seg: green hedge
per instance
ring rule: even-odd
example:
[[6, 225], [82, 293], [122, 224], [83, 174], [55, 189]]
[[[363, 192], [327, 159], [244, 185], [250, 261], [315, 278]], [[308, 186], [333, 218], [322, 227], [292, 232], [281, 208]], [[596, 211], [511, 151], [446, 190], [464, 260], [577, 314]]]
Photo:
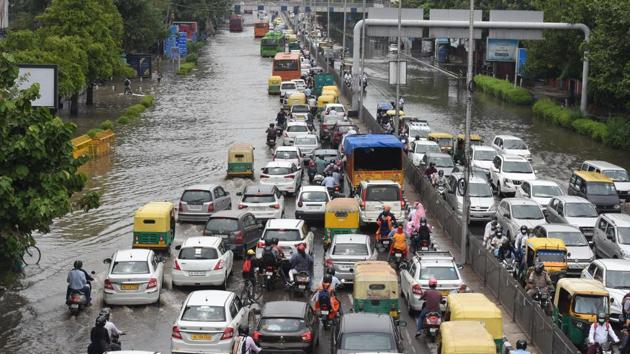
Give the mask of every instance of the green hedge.
[[154, 96], [148, 95], [144, 96], [139, 103], [147, 108], [153, 106], [154, 102]]
[[176, 73], [179, 75], [186, 75], [191, 71], [192, 71], [195, 66], [195, 64], [193, 63], [182, 63]]
[[110, 120], [106, 120], [102, 122], [101, 121], [99, 128], [103, 130], [109, 130], [113, 129], [113, 122]]
[[189, 63], [193, 63], [197, 64], [198, 58], [197, 54], [193, 53], [186, 56], [186, 62]]
[[129, 116], [131, 118], [136, 118], [140, 116], [140, 114], [146, 110], [145, 106], [141, 104], [134, 104], [126, 109], [125, 115]]
[[545, 98], [537, 101], [533, 106], [533, 112], [535, 116], [545, 119], [557, 125], [571, 128], [573, 121], [582, 117], [579, 113], [563, 107], [550, 100]]
[[606, 142], [613, 147], [622, 149], [626, 150], [630, 150], [630, 120], [619, 117], [615, 117], [609, 119], [607, 123], [607, 129], [608, 133]]
[[526, 89], [519, 87], [514, 87], [513, 84], [507, 81], [498, 79], [484, 75], [478, 75], [474, 77], [474, 79], [476, 85], [481, 91], [507, 102], [520, 105], [527, 105], [533, 103], [533, 97]]
[[606, 124], [601, 122], [596, 121], [586, 118], [580, 118], [572, 122], [572, 128], [579, 134], [591, 137], [594, 140], [602, 142], [607, 142], [608, 132], [608, 128]]

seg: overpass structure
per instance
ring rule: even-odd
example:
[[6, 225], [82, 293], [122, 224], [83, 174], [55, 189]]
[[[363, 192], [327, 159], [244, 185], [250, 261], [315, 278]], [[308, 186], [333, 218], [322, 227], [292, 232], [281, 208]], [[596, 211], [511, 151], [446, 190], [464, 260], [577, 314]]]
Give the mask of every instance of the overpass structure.
[[[275, 11], [282, 12], [291, 10], [295, 13], [306, 13], [315, 12], [324, 13], [328, 10], [332, 13], [344, 13], [344, 0], [316, 0], [305, 0], [303, 1], [235, 1], [233, 7], [234, 12], [237, 13], [263, 11]], [[347, 13], [362, 13], [364, 8], [363, 2], [359, 0], [347, 0], [345, 8]], [[365, 0], [365, 9], [372, 7], [389, 7], [389, 0]]]

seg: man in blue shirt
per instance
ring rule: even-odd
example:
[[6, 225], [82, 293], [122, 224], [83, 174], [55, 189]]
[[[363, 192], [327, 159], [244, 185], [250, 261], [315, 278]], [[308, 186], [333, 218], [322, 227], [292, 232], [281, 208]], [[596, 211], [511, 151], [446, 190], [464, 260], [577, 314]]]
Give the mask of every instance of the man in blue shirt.
[[329, 189], [334, 189], [336, 186], [336, 182], [332, 175], [333, 174], [329, 172], [326, 176], [322, 182], [322, 185]]
[[510, 354], [530, 354], [532, 353], [526, 350], [527, 346], [527, 341], [523, 339], [521, 339], [516, 342], [516, 350], [514, 350], [510, 351]]
[[67, 279], [68, 285], [68, 289], [66, 298], [68, 301], [69, 296], [72, 291], [81, 291], [86, 297], [86, 301], [88, 305], [91, 303], [91, 289], [88, 283], [85, 271], [81, 269], [82, 267], [82, 261], [78, 260], [74, 262], [74, 267], [68, 274]]

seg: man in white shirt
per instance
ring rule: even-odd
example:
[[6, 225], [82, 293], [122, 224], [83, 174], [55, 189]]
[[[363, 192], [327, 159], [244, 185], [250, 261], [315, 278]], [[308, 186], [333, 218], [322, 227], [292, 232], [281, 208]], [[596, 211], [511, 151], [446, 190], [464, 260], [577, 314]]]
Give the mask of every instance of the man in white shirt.
[[618, 343], [619, 339], [615, 333], [612, 327], [606, 317], [606, 314], [600, 312], [597, 316], [597, 322], [593, 323], [590, 328], [589, 332], [588, 341], [588, 347], [587, 354], [596, 354], [598, 347], [603, 346], [604, 348], [608, 348], [609, 338], [612, 339], [612, 343]]

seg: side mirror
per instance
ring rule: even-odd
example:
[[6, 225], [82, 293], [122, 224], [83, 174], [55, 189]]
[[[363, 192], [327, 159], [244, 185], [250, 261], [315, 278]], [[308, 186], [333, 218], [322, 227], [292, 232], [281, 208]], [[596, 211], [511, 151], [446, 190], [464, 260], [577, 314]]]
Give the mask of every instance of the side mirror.
[[112, 260], [111, 258], [107, 258], [103, 260], [103, 263], [106, 264], [111, 264]]
[[225, 191], [226, 195], [229, 196], [230, 194], [230, 192], [229, 191]]
[[613, 297], [610, 297], [610, 302], [613, 303], [615, 302]]
[[611, 235], [607, 235], [607, 239], [609, 240], [613, 240], [613, 236]]
[[177, 245], [176, 247], [175, 245], [175, 250], [180, 250], [181, 249], [181, 245]]
[[90, 271], [92, 272], [89, 274], [94, 275], [97, 273], [95, 271]]
[[508, 213], [503, 213], [503, 217], [508, 218], [510, 218], [510, 214]]
[[403, 320], [397, 320], [396, 323], [396, 325], [402, 328], [408, 327], [407, 326], [407, 322]]
[[244, 194], [241, 192], [237, 192], [236, 194], [237, 196], [241, 196]]

